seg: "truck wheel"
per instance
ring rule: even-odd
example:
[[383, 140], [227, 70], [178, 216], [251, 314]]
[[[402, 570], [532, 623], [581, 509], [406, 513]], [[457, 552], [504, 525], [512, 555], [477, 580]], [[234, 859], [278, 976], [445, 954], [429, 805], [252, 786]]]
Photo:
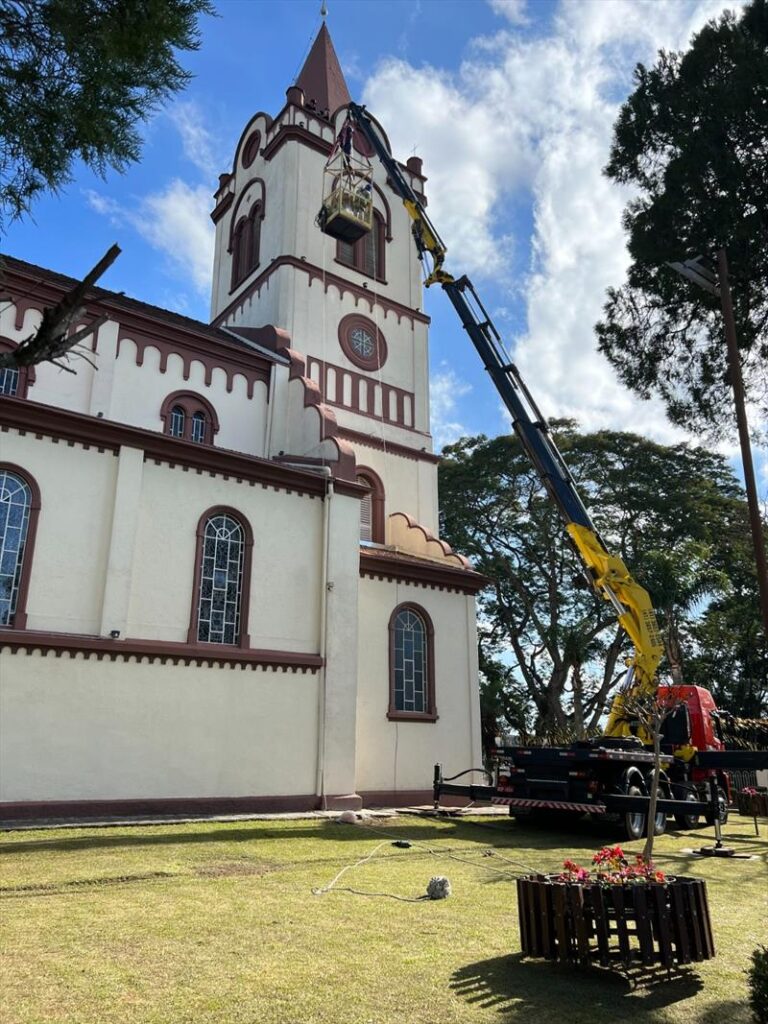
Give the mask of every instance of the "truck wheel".
[[[675, 820], [679, 828], [689, 830], [697, 827], [699, 818], [698, 814], [687, 814], [680, 812], [675, 812]], [[688, 790], [683, 798], [688, 802], [697, 802], [697, 795], [693, 792]]]
[[727, 823], [729, 811], [727, 797], [726, 793], [723, 789], [718, 787], [717, 795], [718, 801], [719, 818], [721, 826]]
[[[623, 815], [623, 825], [627, 840], [634, 840], [642, 838], [645, 832], [646, 820], [646, 816], [640, 812], [633, 811], [627, 812]], [[630, 784], [625, 791], [627, 796], [644, 796], [643, 792], [639, 785], [635, 784]]]

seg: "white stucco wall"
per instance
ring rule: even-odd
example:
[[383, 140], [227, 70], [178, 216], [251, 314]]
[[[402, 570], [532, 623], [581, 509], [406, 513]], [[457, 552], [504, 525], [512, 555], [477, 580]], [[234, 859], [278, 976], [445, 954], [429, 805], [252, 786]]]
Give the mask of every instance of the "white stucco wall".
[[0, 726], [0, 800], [7, 801], [101, 800], [313, 794], [315, 785], [317, 674], [115, 662], [106, 660], [2, 653], [0, 657]]
[[190, 615], [197, 527], [203, 512], [221, 504], [232, 508], [250, 523], [254, 539], [250, 588], [250, 611], [248, 627], [252, 647], [316, 653], [319, 634], [319, 582], [322, 548], [322, 500], [251, 485], [149, 463], [144, 467], [143, 496], [138, 523], [128, 627], [129, 636], [182, 642], [186, 639]]
[[[431, 789], [433, 764], [441, 762], [447, 775], [481, 764], [476, 633], [474, 598], [451, 592], [429, 589], [407, 584], [362, 578], [360, 582], [360, 650], [358, 680], [358, 708], [357, 783], [359, 792]], [[389, 620], [394, 608], [405, 602], [411, 602], [420, 606], [428, 613], [434, 626], [435, 696], [438, 718], [437, 722], [388, 720], [389, 688]]]
[[99, 634], [118, 460], [114, 454], [51, 441], [10, 431], [0, 435], [0, 459], [13, 463], [28, 471], [40, 487], [41, 504], [27, 606], [27, 629], [88, 634]]

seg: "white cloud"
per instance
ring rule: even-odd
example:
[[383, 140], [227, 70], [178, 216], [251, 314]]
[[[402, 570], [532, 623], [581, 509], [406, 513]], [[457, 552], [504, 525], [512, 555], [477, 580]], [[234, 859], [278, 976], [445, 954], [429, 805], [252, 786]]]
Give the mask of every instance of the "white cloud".
[[89, 204], [96, 212], [109, 217], [115, 224], [127, 224], [136, 230], [152, 247], [165, 254], [174, 275], [190, 283], [199, 294], [208, 295], [210, 290], [213, 260], [214, 230], [210, 220], [210, 189], [205, 186], [192, 187], [179, 179], [173, 179], [162, 191], [150, 194], [137, 201], [134, 207], [122, 206], [110, 198], [91, 191], [86, 193]]
[[432, 375], [430, 381], [430, 401], [432, 434], [437, 450], [452, 443], [468, 431], [455, 417], [457, 413], [457, 400], [471, 391], [471, 386], [465, 382], [461, 381], [451, 369], [443, 365], [438, 373]]
[[508, 20], [511, 24], [518, 25], [522, 25], [528, 23], [528, 18], [526, 14], [526, 0], [488, 0], [489, 5], [496, 14]]
[[211, 133], [204, 123], [204, 113], [196, 102], [187, 100], [177, 102], [167, 110], [167, 114], [180, 136], [185, 157], [196, 167], [207, 180], [214, 182], [219, 162], [216, 157], [217, 146]]
[[[652, 62], [659, 48], [685, 48], [692, 32], [723, 9], [720, 0], [657, 0], [653, 5], [626, 0], [564, 0], [545, 29], [524, 36], [505, 31], [473, 41], [457, 74], [392, 59], [383, 62], [366, 84], [364, 100], [386, 127], [396, 154], [409, 154], [416, 143], [427, 173], [430, 214], [449, 247], [448, 269], [493, 279], [510, 293], [502, 304], [525, 303], [528, 328], [509, 340], [519, 367], [546, 415], [575, 416], [588, 430], [607, 426], [644, 432], [666, 442], [682, 435], [668, 424], [658, 402], [642, 403], [621, 386], [607, 362], [597, 352], [593, 328], [601, 313], [607, 286], [621, 284], [628, 261], [620, 217], [630, 193], [602, 177], [619, 103], [630, 91], [632, 70], [637, 61]], [[534, 227], [531, 236], [510, 240], [503, 216], [504, 203], [529, 204]], [[518, 5], [495, 0], [491, 5], [508, 19]], [[517, 279], [511, 279], [509, 266], [516, 266]]]

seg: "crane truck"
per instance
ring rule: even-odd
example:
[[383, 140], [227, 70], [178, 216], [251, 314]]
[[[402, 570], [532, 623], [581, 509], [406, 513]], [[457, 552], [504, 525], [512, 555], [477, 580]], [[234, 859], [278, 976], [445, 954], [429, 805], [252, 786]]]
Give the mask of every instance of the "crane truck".
[[474, 768], [445, 780], [440, 764], [435, 766], [433, 784], [435, 803], [445, 794], [507, 805], [512, 816], [566, 813], [618, 819], [629, 838], [640, 838], [647, 826], [650, 784], [656, 761], [649, 732], [634, 710], [644, 701], [665, 702], [674, 709], [665, 720], [661, 741], [661, 778], [654, 822], [656, 835], [664, 832], [669, 814], [683, 827], [692, 827], [701, 814], [709, 823], [726, 820], [729, 797], [728, 770], [768, 766], [768, 752], [727, 751], [719, 732], [717, 708], [710, 692], [699, 686], [661, 686], [656, 676], [664, 649], [651, 599], [618, 555], [611, 553], [592, 520], [543, 417], [468, 276], [454, 277], [444, 268], [446, 247], [428, 216], [423, 203], [388, 148], [366, 108], [353, 102], [326, 165], [326, 186], [317, 224], [329, 236], [352, 243], [372, 229], [372, 166], [366, 154], [376, 155], [385, 169], [389, 186], [399, 196], [412, 220], [412, 231], [419, 258], [425, 265], [425, 286], [442, 286], [510, 414], [515, 433], [561, 517], [566, 534], [580, 558], [591, 586], [611, 606], [634, 648], [621, 689], [613, 700], [603, 735], [566, 746], [514, 746], [497, 748], [488, 784], [455, 783]]

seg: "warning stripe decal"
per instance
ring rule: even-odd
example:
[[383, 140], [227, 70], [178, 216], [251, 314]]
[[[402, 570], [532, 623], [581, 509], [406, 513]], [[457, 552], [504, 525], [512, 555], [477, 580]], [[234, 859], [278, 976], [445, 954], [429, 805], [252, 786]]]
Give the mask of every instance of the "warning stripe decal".
[[603, 814], [607, 810], [603, 804], [588, 804], [558, 801], [551, 801], [534, 799], [498, 797], [494, 796], [490, 799], [492, 803], [527, 809], [548, 809], [577, 811], [582, 813]]

